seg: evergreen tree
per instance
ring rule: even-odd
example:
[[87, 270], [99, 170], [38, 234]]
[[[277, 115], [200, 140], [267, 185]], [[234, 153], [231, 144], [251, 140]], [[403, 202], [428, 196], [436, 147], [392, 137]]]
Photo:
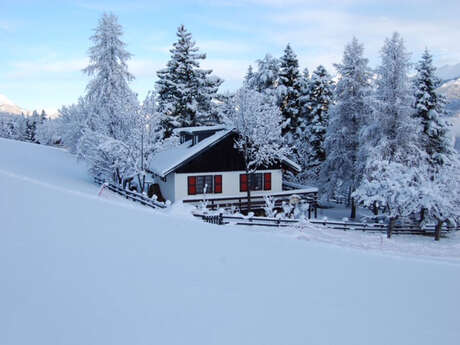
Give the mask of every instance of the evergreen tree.
[[91, 39], [95, 43], [89, 50], [90, 63], [83, 71], [93, 78], [87, 86], [85, 101], [89, 109], [88, 125], [90, 129], [115, 139], [126, 141], [130, 136], [130, 130], [133, 119], [137, 114], [138, 103], [136, 94], [130, 90], [128, 83], [135, 78], [128, 72], [127, 60], [132, 56], [125, 48], [126, 44], [121, 39], [123, 31], [116, 16], [112, 14], [103, 14]]
[[48, 118], [47, 114], [46, 114], [45, 110], [42, 110], [41, 114], [40, 115], [40, 124], [43, 124]]
[[174, 128], [203, 125], [215, 123], [218, 121], [216, 110], [212, 101], [215, 96], [222, 81], [220, 78], [211, 75], [212, 70], [206, 70], [200, 69], [200, 60], [206, 59], [206, 54], [199, 53], [191, 34], [181, 25], [178, 29], [177, 34], [178, 40], [173, 45], [171, 51], [171, 58], [168, 62], [166, 68], [157, 72], [158, 78], [156, 85], [158, 96], [158, 109], [165, 117], [163, 124], [166, 136], [170, 136]]
[[326, 158], [324, 143], [325, 141], [326, 131], [329, 121], [328, 111], [333, 99], [333, 82], [330, 76], [324, 67], [320, 65], [313, 73], [309, 84], [308, 99], [303, 110], [306, 114], [304, 119], [306, 127], [300, 142], [304, 146], [301, 150], [303, 155], [302, 159], [304, 168], [303, 180], [310, 180], [315, 179], [319, 176], [319, 172], [322, 164]]
[[36, 142], [36, 132], [37, 126], [40, 122], [40, 117], [37, 111], [35, 109], [30, 117], [29, 115], [26, 119], [26, 132], [25, 137], [26, 135], [26, 140], [33, 142]]
[[363, 172], [363, 177], [360, 186], [354, 194], [360, 201], [369, 206], [377, 203], [386, 207], [389, 211], [390, 223], [388, 236], [391, 236], [391, 230], [395, 220], [399, 217], [406, 216], [418, 208], [416, 203], [419, 184], [425, 169], [421, 164], [424, 160], [423, 152], [419, 150], [418, 139], [419, 127], [417, 122], [413, 117], [413, 99], [408, 79], [409, 61], [409, 55], [406, 51], [403, 40], [398, 33], [394, 33], [391, 39], [386, 39], [381, 52], [382, 62], [377, 71], [376, 89], [373, 102], [373, 113], [369, 124], [363, 132], [363, 139], [366, 145], [363, 149], [367, 158]]
[[276, 90], [278, 86], [279, 82], [279, 77], [280, 63], [279, 59], [274, 57], [269, 54], [266, 54], [263, 59], [257, 60], [258, 70], [254, 74], [253, 81], [254, 79], [253, 86], [257, 92], [263, 93], [271, 97], [276, 98]]
[[441, 82], [435, 75], [436, 68], [433, 66], [431, 54], [426, 49], [423, 55], [416, 67], [417, 73], [413, 83], [415, 92], [415, 112], [414, 117], [420, 121], [422, 126], [422, 131], [420, 140], [422, 146], [428, 157], [428, 161], [433, 173], [437, 173], [440, 166], [451, 160], [454, 153], [448, 128], [448, 123], [442, 117], [446, 115], [445, 108], [445, 98], [437, 92], [437, 88], [440, 86]]
[[297, 131], [297, 136], [302, 136], [306, 129], [308, 122], [309, 109], [307, 105], [309, 101], [310, 83], [310, 76], [308, 68], [305, 68], [303, 72], [300, 77], [299, 84], [300, 82], [299, 101], [299, 111]]
[[286, 126], [283, 130], [283, 134], [294, 139], [296, 138], [296, 130], [298, 126], [298, 119], [300, 112], [300, 104], [301, 78], [299, 70], [297, 57], [293, 51], [289, 44], [285, 48], [283, 55], [280, 60], [278, 94], [281, 113], [286, 124]]
[[[326, 135], [325, 144], [326, 160], [321, 169], [321, 187], [328, 196], [332, 196], [337, 193], [350, 196], [359, 185], [365, 157], [360, 156], [361, 150], [360, 133], [366, 124], [371, 112], [369, 101], [371, 90], [371, 72], [368, 66], [368, 59], [363, 57], [364, 46], [354, 38], [345, 48], [342, 63], [334, 65], [338, 72], [339, 79], [334, 91], [335, 104], [330, 109], [330, 120]], [[351, 203], [351, 219], [356, 217], [356, 206], [353, 199]]]
[[248, 88], [254, 88], [254, 80], [255, 74], [253, 71], [252, 65], [249, 65], [248, 70], [244, 78], [244, 80], [243, 82], [245, 87]]

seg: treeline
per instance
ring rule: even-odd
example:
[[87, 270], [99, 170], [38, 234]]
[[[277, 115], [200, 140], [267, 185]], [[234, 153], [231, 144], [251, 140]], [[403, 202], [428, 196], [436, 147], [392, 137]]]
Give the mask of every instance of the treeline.
[[386, 39], [381, 50], [381, 64], [373, 71], [364, 55], [364, 46], [355, 38], [346, 46], [341, 63], [335, 64], [337, 72], [337, 83], [333, 82], [323, 66], [319, 66], [310, 76], [307, 70], [300, 74], [296, 56], [288, 44], [280, 60], [269, 55], [257, 62], [258, 67], [255, 73], [250, 65], [245, 81], [245, 87], [256, 90], [272, 98], [279, 107], [283, 117], [285, 143], [291, 148], [294, 158], [303, 166], [303, 173], [293, 179], [319, 187], [323, 198], [347, 198], [351, 207], [350, 218], [355, 218], [357, 204], [372, 208], [376, 213], [383, 209], [391, 225], [400, 218], [410, 218], [419, 222], [434, 221], [441, 227], [444, 222], [454, 223], [459, 221], [460, 203], [458, 171], [459, 167], [445, 108], [446, 101], [437, 91], [441, 81], [436, 77], [431, 55], [427, 49], [415, 67], [415, 78], [409, 79], [411, 64], [403, 40], [397, 32], [390, 38]]
[[0, 113], [0, 137], [17, 140], [31, 142], [39, 144], [54, 145], [59, 144], [61, 140], [58, 131], [57, 124], [54, 120], [50, 119], [44, 110], [39, 114], [35, 109], [30, 116], [23, 113], [19, 115], [7, 113]]

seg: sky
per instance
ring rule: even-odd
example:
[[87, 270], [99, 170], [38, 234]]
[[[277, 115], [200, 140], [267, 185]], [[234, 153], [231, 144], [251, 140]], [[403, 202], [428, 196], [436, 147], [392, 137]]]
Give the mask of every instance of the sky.
[[300, 67], [312, 70], [322, 63], [334, 75], [333, 63], [340, 62], [345, 44], [355, 36], [363, 43], [372, 68], [379, 64], [379, 51], [386, 37], [397, 31], [402, 35], [415, 63], [426, 47], [430, 48], [437, 66], [460, 63], [460, 24], [458, 20], [460, 1], [456, 0], [397, 0], [374, 1], [354, 0], [304, 0], [238, 0], [156, 1], [152, 0], [108, 1], [97, 0], [51, 1], [0, 0], [0, 92], [16, 104], [28, 110], [45, 108], [54, 111], [64, 105], [75, 103], [79, 96], [83, 95], [89, 79], [81, 71], [88, 63], [87, 52], [91, 43], [89, 39], [102, 13], [111, 12], [118, 16], [124, 31], [123, 39], [133, 57], [129, 62], [129, 70], [136, 78], [131, 85], [141, 101], [149, 90], [154, 88], [157, 70], [165, 66], [170, 56], [169, 49], [175, 41], [177, 27], [182, 23], [189, 30], [201, 51], [208, 55], [201, 67], [213, 69], [216, 75], [226, 80], [220, 90], [235, 90], [240, 86], [249, 64], [255, 65], [255, 61], [267, 53], [280, 57], [289, 42], [299, 58]]

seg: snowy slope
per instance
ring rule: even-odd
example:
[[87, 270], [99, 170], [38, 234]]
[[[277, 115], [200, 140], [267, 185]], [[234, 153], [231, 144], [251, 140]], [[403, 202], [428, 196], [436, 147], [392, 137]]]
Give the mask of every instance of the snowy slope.
[[302, 241], [271, 231], [249, 231], [231, 226], [219, 227], [188, 218], [168, 215], [110, 197], [97, 197], [98, 188], [90, 183], [84, 168], [63, 150], [0, 139], [0, 314], [0, 345], [41, 344], [45, 345], [110, 344], [230, 344], [285, 344], [405, 344], [459, 344], [460, 332], [456, 318], [460, 309], [460, 265], [456, 261], [447, 262], [378, 255], [368, 251], [347, 249], [311, 241]]

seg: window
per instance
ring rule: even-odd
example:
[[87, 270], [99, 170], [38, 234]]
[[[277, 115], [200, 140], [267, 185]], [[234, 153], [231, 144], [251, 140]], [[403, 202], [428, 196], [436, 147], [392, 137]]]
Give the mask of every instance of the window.
[[263, 183], [262, 185], [263, 178], [263, 174], [261, 173], [253, 173], [255, 174], [250, 174], [250, 182], [251, 190], [256, 191], [262, 190]]
[[[252, 191], [271, 190], [271, 173], [254, 173], [250, 175], [250, 182], [249, 184]], [[245, 174], [240, 174], [240, 192], [244, 192], [248, 190], [248, 176]]]
[[222, 193], [222, 175], [205, 175], [201, 176], [188, 176], [188, 195], [202, 194], [217, 193]]

